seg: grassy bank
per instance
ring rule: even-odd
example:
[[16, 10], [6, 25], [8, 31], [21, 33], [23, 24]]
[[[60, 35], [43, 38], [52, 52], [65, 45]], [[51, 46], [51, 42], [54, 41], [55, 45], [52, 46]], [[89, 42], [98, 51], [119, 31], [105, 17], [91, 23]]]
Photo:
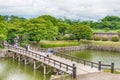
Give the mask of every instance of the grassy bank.
[[[120, 71], [115, 70], [114, 73], [115, 74], [120, 74]], [[105, 70], [103, 71], [105, 72], [110, 72], [112, 71], [107, 69]]]
[[[49, 41], [44, 40], [40, 41], [40, 42], [39, 46], [43, 48], [47, 48], [56, 47], [63, 47], [72, 46], [76, 46], [80, 45], [80, 43], [76, 41]], [[35, 46], [35, 45], [34, 44], [34, 46]]]
[[[104, 29], [93, 29], [93, 32], [106, 32]], [[117, 32], [117, 30], [108, 30], [107, 32]]]
[[99, 46], [107, 46], [116, 47], [114, 48], [120, 47], [120, 42], [116, 42], [108, 41], [99, 41], [87, 40], [81, 40], [81, 42], [83, 45], [86, 44]]

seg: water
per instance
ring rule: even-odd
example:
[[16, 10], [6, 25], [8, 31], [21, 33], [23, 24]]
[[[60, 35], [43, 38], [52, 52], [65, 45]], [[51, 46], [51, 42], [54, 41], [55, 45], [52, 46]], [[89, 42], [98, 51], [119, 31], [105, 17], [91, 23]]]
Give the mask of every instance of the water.
[[47, 75], [46, 78], [44, 77], [43, 72], [43, 68], [37, 69], [39, 70], [35, 70], [34, 71], [33, 66], [32, 64], [24, 65], [24, 63], [23, 62], [13, 61], [12, 58], [0, 58], [0, 80], [49, 80], [49, 76], [51, 75]]
[[67, 52], [67, 54], [69, 54], [73, 56], [74, 56], [88, 60], [95, 62], [102, 61], [102, 63], [109, 64], [111, 64], [113, 61], [115, 64], [115, 68], [119, 68], [120, 70], [120, 53], [114, 52], [103, 51], [89, 50], [83, 50], [79, 51], [75, 51]]

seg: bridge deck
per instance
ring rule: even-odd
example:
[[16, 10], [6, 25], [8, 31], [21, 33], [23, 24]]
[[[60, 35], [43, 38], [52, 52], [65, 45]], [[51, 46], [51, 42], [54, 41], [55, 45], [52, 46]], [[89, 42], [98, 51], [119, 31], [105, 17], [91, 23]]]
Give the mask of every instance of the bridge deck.
[[[74, 61], [72, 61], [68, 59], [63, 58], [53, 55], [51, 55], [50, 58], [51, 58], [58, 61], [63, 62], [66, 64], [73, 66], [71, 65], [75, 64], [76, 65], [77, 71], [77, 75], [84, 74], [88, 73], [99, 72], [97, 68], [91, 68], [90, 66], [84, 65], [80, 63], [78, 63]], [[46, 56], [47, 53], [40, 52], [34, 51], [35, 52], [42, 55]]]
[[[41, 60], [38, 56], [37, 58], [38, 55], [30, 55], [25, 52], [25, 50], [22, 52], [17, 50], [9, 49], [7, 49], [16, 53], [19, 53], [20, 54], [31, 58], [42, 62], [46, 64], [56, 68], [65, 72], [69, 74], [71, 74], [72, 67], [71, 69], [69, 66], [69, 70], [66, 71], [65, 65], [62, 65], [62, 67], [60, 67], [59, 63], [55, 63], [59, 65], [54, 65], [54, 61], [51, 60], [51, 61], [48, 59], [52, 59], [60, 62], [68, 65], [73, 66], [74, 63], [76, 66], [76, 75], [85, 74], [90, 73], [99, 72], [97, 68], [91, 68], [91, 67], [86, 65], [86, 66], [80, 63], [78, 63], [74, 61], [73, 61], [63, 58], [53, 55], [48, 58], [45, 56], [49, 53], [40, 52], [32, 50], [28, 51], [30, 52], [34, 53], [33, 52], [36, 54], [39, 54], [46, 57], [46, 60], [42, 59]], [[62, 68], [63, 67], [65, 68]]]

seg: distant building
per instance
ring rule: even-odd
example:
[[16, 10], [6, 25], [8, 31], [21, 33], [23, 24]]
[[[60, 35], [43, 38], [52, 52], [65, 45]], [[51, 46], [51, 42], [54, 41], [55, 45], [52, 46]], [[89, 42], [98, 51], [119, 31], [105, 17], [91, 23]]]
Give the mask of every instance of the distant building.
[[116, 32], [117, 33], [113, 32], [95, 32], [93, 35], [93, 37], [97, 37], [96, 36], [101, 38], [104, 37], [108, 37], [109, 40], [111, 40], [112, 36], [118, 36], [118, 33]]

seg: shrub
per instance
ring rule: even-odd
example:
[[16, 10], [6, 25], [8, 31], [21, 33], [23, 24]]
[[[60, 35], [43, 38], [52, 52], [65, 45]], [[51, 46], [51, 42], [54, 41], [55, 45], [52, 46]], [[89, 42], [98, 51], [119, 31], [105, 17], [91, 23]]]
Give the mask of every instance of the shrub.
[[3, 47], [2, 43], [1, 45], [0, 43], [0, 49], [4, 48]]
[[30, 44], [23, 42], [22, 43], [21, 41], [20, 46], [24, 47], [30, 45]]
[[115, 42], [119, 41], [119, 37], [117, 36], [112, 36], [112, 41]]
[[91, 44], [91, 41], [89, 40], [83, 40], [83, 39], [79, 41], [83, 44]]
[[108, 37], [104, 36], [103, 38], [102, 36], [102, 41], [108, 41]]
[[102, 39], [100, 37], [96, 36], [94, 38], [95, 41], [100, 41]]

